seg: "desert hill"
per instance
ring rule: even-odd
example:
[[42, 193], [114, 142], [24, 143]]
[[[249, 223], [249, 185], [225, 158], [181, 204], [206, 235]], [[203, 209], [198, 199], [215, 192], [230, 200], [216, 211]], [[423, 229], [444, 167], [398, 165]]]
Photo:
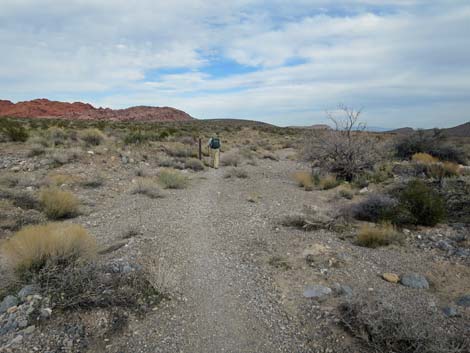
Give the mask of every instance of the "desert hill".
[[80, 120], [85, 120], [144, 121], [185, 121], [195, 119], [188, 114], [172, 107], [161, 107], [139, 106], [116, 110], [108, 108], [96, 108], [90, 104], [79, 102], [69, 103], [65, 102], [53, 101], [46, 99], [36, 99], [34, 100], [15, 103], [7, 100], [0, 100], [0, 116], [5, 116], [25, 118], [58, 118]]

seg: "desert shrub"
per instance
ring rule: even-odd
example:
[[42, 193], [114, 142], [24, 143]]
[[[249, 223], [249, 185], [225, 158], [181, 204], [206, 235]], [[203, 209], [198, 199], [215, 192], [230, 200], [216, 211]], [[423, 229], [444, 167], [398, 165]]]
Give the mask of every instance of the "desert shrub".
[[361, 227], [357, 235], [356, 242], [358, 245], [366, 247], [374, 248], [382, 246], [386, 246], [392, 244], [399, 244], [403, 242], [404, 238], [402, 234], [397, 231], [393, 225], [389, 223], [379, 224], [381, 225], [371, 226], [366, 224]]
[[53, 163], [60, 166], [71, 162], [78, 159], [82, 152], [80, 149], [72, 148], [71, 149], [65, 150], [66, 149], [58, 150], [53, 150], [51, 154], [50, 153], [50, 157]]
[[414, 162], [426, 164], [431, 164], [439, 162], [439, 159], [427, 153], [415, 153], [411, 158]]
[[79, 202], [77, 198], [70, 192], [60, 190], [56, 188], [46, 188], [40, 191], [39, 199], [42, 206], [43, 210], [48, 217], [52, 219], [58, 219], [72, 217], [77, 216], [79, 207]]
[[32, 157], [39, 156], [45, 154], [45, 148], [43, 145], [39, 144], [34, 144], [32, 145], [31, 145], [30, 149], [28, 152], [28, 157]]
[[391, 353], [461, 353], [468, 352], [470, 348], [470, 342], [462, 327], [449, 331], [445, 330], [440, 324], [435, 324], [438, 319], [440, 323], [441, 317], [429, 317], [429, 313], [421, 311], [409, 310], [415, 305], [407, 302], [404, 306], [381, 302], [376, 300], [368, 301], [356, 298], [339, 305], [341, 322], [345, 329], [363, 344], [374, 352]]
[[361, 112], [349, 108], [344, 106], [340, 106], [340, 110], [344, 113], [344, 118], [338, 119], [331, 114], [327, 115], [334, 125], [334, 129], [328, 129], [322, 130], [312, 129], [305, 138], [303, 154], [306, 160], [312, 163], [312, 166], [321, 168], [329, 172], [336, 174], [339, 178], [347, 181], [351, 181], [357, 176], [372, 168], [381, 157], [380, 152], [383, 152], [378, 146], [378, 138], [364, 131], [366, 126], [358, 122], [359, 117]]
[[151, 138], [148, 134], [143, 133], [139, 130], [140, 131], [133, 131], [128, 133], [124, 138], [124, 143], [127, 144], [140, 144], [146, 142]]
[[330, 229], [334, 227], [333, 219], [314, 207], [304, 207], [303, 213], [285, 215], [281, 220], [281, 225], [288, 227], [292, 227], [301, 229], [309, 231], [320, 229]]
[[296, 182], [297, 182], [299, 186], [305, 188], [305, 190], [312, 190], [313, 188], [314, 182], [311, 173], [306, 171], [299, 171], [294, 173], [293, 177]]
[[278, 161], [279, 159], [280, 158], [273, 153], [268, 151], [264, 151], [261, 155], [261, 156], [263, 159], [267, 159], [275, 161]]
[[20, 123], [16, 121], [4, 118], [0, 118], [0, 133], [6, 136], [10, 141], [17, 142], [25, 142], [29, 136], [28, 132], [24, 126]]
[[398, 219], [395, 220], [395, 223], [403, 223], [416, 225], [433, 226], [445, 219], [446, 213], [445, 204], [442, 198], [434, 189], [427, 185], [423, 181], [417, 180], [411, 180], [398, 194], [399, 206]]
[[321, 177], [319, 181], [319, 185], [323, 190], [327, 190], [335, 188], [341, 184], [341, 182], [337, 179], [335, 175], [328, 175], [324, 177]]
[[81, 184], [83, 187], [90, 188], [97, 188], [103, 186], [105, 181], [103, 176], [99, 174], [96, 174], [85, 180], [81, 182]]
[[88, 145], [92, 145], [94, 146], [99, 145], [104, 141], [105, 137], [103, 133], [100, 130], [96, 129], [86, 129], [82, 131], [81, 131], [79, 135], [82, 140]]
[[200, 171], [204, 170], [204, 166], [203, 162], [198, 159], [194, 158], [191, 158], [185, 161], [185, 168], [191, 169], [195, 171]]
[[344, 188], [346, 187], [342, 188], [341, 188], [338, 193], [340, 196], [346, 199], [351, 200], [354, 198], [354, 192], [349, 188]]
[[50, 186], [59, 186], [68, 184], [69, 185], [75, 183], [77, 179], [73, 176], [72, 175], [60, 174], [53, 174], [51, 175], [50, 175], [46, 178], [45, 183]]
[[186, 188], [188, 184], [188, 180], [186, 176], [183, 175], [177, 171], [175, 170], [167, 169], [165, 170], [161, 170], [158, 177], [159, 183], [166, 189], [181, 189]]
[[237, 167], [240, 162], [240, 159], [238, 155], [232, 152], [228, 153], [227, 153], [222, 156], [220, 161], [221, 165], [226, 166], [232, 166]]
[[132, 193], [135, 194], [140, 194], [145, 195], [151, 198], [160, 198], [164, 197], [164, 195], [162, 191], [158, 185], [153, 181], [149, 179], [139, 179], [141, 180], [137, 180], [135, 185], [132, 189]]
[[2, 244], [1, 251], [6, 260], [9, 267], [19, 273], [36, 272], [45, 266], [47, 262], [58, 263], [70, 263], [81, 258], [90, 258], [96, 254], [96, 244], [95, 240], [82, 226], [77, 224], [57, 223], [49, 223], [44, 225], [40, 225], [28, 226], [17, 232], [8, 240]]
[[35, 209], [39, 208], [39, 203], [37, 199], [33, 193], [26, 191], [20, 190], [16, 190], [9, 188], [10, 189], [4, 188], [0, 188], [0, 199], [10, 200], [14, 205], [23, 209]]
[[48, 139], [52, 142], [53, 146], [63, 145], [67, 139], [67, 133], [61, 128], [53, 126], [53, 127], [48, 128], [47, 133]]
[[437, 163], [424, 165], [424, 168], [422, 168], [422, 173], [428, 177], [440, 180], [451, 177], [455, 177], [460, 175], [460, 167], [458, 164], [451, 162], [439, 162]]
[[288, 270], [292, 268], [291, 267], [287, 259], [281, 256], [273, 256], [269, 259], [268, 264], [276, 268], [284, 270]]
[[352, 216], [359, 220], [373, 222], [377, 222], [390, 221], [394, 220], [398, 204], [397, 200], [387, 195], [381, 194], [371, 194], [364, 200], [359, 203], [352, 206]]
[[127, 309], [139, 309], [150, 306], [154, 306], [162, 300], [163, 296], [149, 281], [147, 273], [140, 269], [134, 269], [129, 272], [116, 272], [108, 266], [91, 262], [86, 264], [73, 263], [66, 265], [54, 264], [43, 267], [34, 278], [34, 282], [40, 287], [42, 295], [50, 298], [54, 308], [63, 310], [117, 307], [123, 307]]
[[439, 145], [433, 145], [428, 149], [428, 153], [443, 161], [447, 161], [456, 163], [460, 164], [464, 164], [467, 162], [467, 158], [465, 152], [461, 149], [453, 145], [449, 144], [441, 144]]
[[409, 159], [414, 155], [418, 153], [426, 153], [441, 160], [464, 164], [466, 160], [465, 153], [460, 149], [446, 142], [446, 137], [441, 130], [434, 129], [433, 132], [428, 132], [420, 130], [408, 136], [401, 137], [395, 144], [396, 156], [403, 159]]
[[175, 143], [175, 144], [167, 148], [166, 152], [169, 156], [181, 158], [196, 157], [197, 155], [196, 151], [190, 146], [182, 144], [183, 143]]
[[232, 178], [232, 177], [244, 179], [248, 178], [248, 174], [244, 169], [236, 168], [231, 168], [227, 170], [224, 175], [224, 178]]

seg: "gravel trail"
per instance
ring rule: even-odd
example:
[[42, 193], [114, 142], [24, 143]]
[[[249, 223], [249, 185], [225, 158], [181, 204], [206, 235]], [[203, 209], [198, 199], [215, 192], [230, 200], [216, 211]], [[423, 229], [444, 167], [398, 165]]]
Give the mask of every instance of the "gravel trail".
[[[142, 252], [148, 257], [159, 257], [160, 264], [156, 276], [160, 276], [167, 271], [172, 273], [164, 281], [178, 295], [141, 320], [130, 323], [130, 334], [113, 345], [116, 352], [129, 351], [133, 347], [137, 352], [306, 352], [299, 328], [281, 308], [277, 292], [268, 276], [251, 258], [249, 245], [263, 237], [263, 232], [271, 233], [273, 229], [260, 219], [259, 213], [253, 211], [242, 192], [244, 180], [227, 181], [223, 176], [223, 169], [207, 171], [201, 179], [194, 181], [189, 189], [161, 201], [162, 206], [155, 206], [159, 201], [143, 199], [136, 207], [145, 228], [150, 230], [151, 235], [144, 239]], [[161, 264], [163, 257], [165, 266]]]

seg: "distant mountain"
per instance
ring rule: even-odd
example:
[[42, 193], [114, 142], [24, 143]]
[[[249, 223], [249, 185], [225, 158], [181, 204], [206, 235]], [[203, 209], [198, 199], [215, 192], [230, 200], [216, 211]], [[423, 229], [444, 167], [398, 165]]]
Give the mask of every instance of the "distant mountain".
[[95, 108], [91, 104], [79, 102], [72, 103], [53, 101], [46, 99], [36, 99], [31, 101], [19, 102], [15, 104], [7, 100], [0, 100], [0, 116], [5, 116], [25, 118], [58, 118], [76, 120], [102, 120], [125, 121], [183, 121], [195, 119], [183, 111], [170, 107], [160, 107], [140, 106], [115, 110], [107, 108]]
[[[456, 127], [440, 129], [441, 130], [448, 136], [451, 137], [470, 137], [470, 122], [468, 122], [461, 125], [456, 126]], [[407, 128], [403, 128], [387, 131], [385, 132], [387, 133], [391, 133], [401, 135], [407, 135], [411, 134], [416, 131], [418, 131], [414, 129], [409, 127], [405, 127]], [[430, 132], [431, 132], [435, 129], [427, 129], [423, 131]]]

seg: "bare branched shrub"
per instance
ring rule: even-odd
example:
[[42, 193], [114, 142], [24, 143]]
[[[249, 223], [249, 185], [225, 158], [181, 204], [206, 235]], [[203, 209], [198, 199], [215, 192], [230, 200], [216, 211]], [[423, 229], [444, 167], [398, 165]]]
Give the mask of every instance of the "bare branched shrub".
[[56, 264], [46, 266], [39, 271], [34, 280], [41, 289], [41, 293], [45, 296], [50, 297], [53, 307], [64, 310], [82, 308], [97, 308], [116, 307], [137, 308], [143, 305], [155, 305], [161, 301], [162, 295], [149, 281], [146, 274], [141, 270], [133, 270], [126, 272], [111, 273], [105, 266], [101, 266], [94, 263], [84, 264], [73, 263], [67, 266]]
[[374, 352], [381, 353], [461, 353], [468, 352], [470, 348], [470, 343], [464, 328], [456, 329], [449, 333], [439, 323], [433, 322], [431, 314], [423, 313], [416, 315], [416, 311], [390, 304], [386, 304], [376, 301], [367, 301], [360, 299], [356, 299], [340, 305], [341, 321], [344, 327], [355, 337], [360, 340], [363, 344]]
[[304, 156], [315, 167], [319, 167], [329, 172], [335, 173], [339, 178], [351, 181], [366, 170], [370, 170], [379, 159], [377, 144], [377, 139], [365, 131], [366, 125], [358, 121], [362, 111], [357, 111], [344, 106], [339, 107], [345, 116], [340, 119], [335, 117], [332, 113], [327, 113], [334, 126], [334, 129], [324, 130], [312, 129], [305, 139]]

